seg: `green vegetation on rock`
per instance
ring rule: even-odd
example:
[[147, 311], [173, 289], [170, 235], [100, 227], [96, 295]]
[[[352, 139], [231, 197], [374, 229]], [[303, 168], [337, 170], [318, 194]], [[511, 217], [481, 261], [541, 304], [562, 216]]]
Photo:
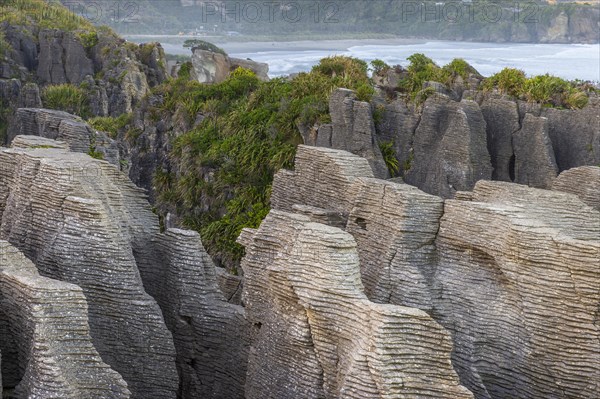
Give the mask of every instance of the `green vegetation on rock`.
[[397, 176], [399, 171], [400, 166], [395, 152], [394, 145], [394, 141], [388, 142], [380, 142], [379, 147], [383, 158], [390, 173], [390, 176], [393, 177]]
[[478, 75], [477, 71], [463, 59], [455, 59], [443, 67], [439, 67], [433, 60], [421, 53], [416, 53], [406, 58], [411, 62], [407, 68], [407, 76], [401, 80], [398, 89], [408, 94], [410, 98], [414, 100], [418, 103], [422, 103], [434, 91], [430, 90], [423, 90], [423, 84], [428, 81], [433, 81], [441, 83], [450, 88], [453, 83], [459, 78], [466, 80], [470, 74]]
[[117, 117], [97, 117], [91, 118], [87, 121], [94, 129], [108, 133], [111, 138], [116, 138], [120, 130], [124, 129], [127, 125], [131, 123], [132, 118], [132, 114], [122, 114]]
[[81, 42], [85, 49], [89, 51], [90, 50], [99, 43], [99, 38], [97, 32], [93, 31], [91, 32], [83, 32], [78, 35]]
[[82, 88], [72, 84], [62, 84], [58, 85], [50, 85], [43, 88], [41, 92], [41, 97], [44, 107], [52, 109], [65, 111], [79, 116], [83, 118], [86, 118], [90, 116], [89, 102], [87, 92]]
[[488, 78], [483, 83], [484, 90], [493, 90], [495, 87], [501, 93], [532, 102], [536, 102], [545, 106], [575, 109], [583, 108], [588, 103], [588, 97], [582, 84], [575, 82], [570, 82], [561, 78], [547, 74], [527, 78], [523, 71], [511, 68], [504, 68], [504, 69]]
[[330, 122], [328, 106], [329, 96], [334, 88], [343, 87], [355, 90], [369, 83], [366, 62], [346, 57], [331, 57], [323, 60], [308, 73], [302, 73], [290, 80], [282, 78], [261, 82], [251, 71], [239, 68], [224, 82], [213, 85], [204, 85], [189, 80], [186, 70], [182, 68], [179, 77], [155, 88], [153, 93], [164, 98], [163, 106], [155, 113], [183, 114], [190, 121], [194, 121], [199, 113], [205, 117], [196, 127], [175, 139], [170, 156], [174, 171], [157, 170], [154, 180], [159, 206], [175, 205], [185, 225], [200, 232], [204, 243], [210, 253], [228, 265], [235, 265], [243, 254], [243, 248], [235, 242], [243, 227], [257, 227], [268, 212], [271, 186], [274, 173], [280, 169], [292, 167], [296, 146], [303, 141], [297, 127], [301, 125], [309, 126]]
[[2, 4], [0, 4], [0, 22], [7, 22], [12, 25], [36, 25], [40, 28], [49, 29], [56, 29], [66, 31], [83, 31], [94, 32], [97, 30], [90, 21], [71, 12], [59, 2], [52, 0], [48, 1], [40, 0], [2, 0]]
[[4, 32], [2, 31], [0, 31], [0, 59], [4, 57], [10, 49], [10, 44], [6, 41]]
[[484, 90], [491, 90], [496, 87], [500, 93], [518, 97], [522, 94], [523, 88], [527, 80], [525, 73], [521, 70], [513, 68], [504, 68], [499, 72], [491, 76], [484, 81], [483, 86]]
[[222, 54], [227, 55], [225, 51], [219, 47], [211, 43], [202, 40], [196, 39], [189, 39], [184, 42], [183, 47], [188, 48], [203, 50], [209, 51]]
[[383, 61], [379, 59], [376, 59], [370, 62], [372, 71], [375, 75], [383, 73], [391, 68], [388, 64]]

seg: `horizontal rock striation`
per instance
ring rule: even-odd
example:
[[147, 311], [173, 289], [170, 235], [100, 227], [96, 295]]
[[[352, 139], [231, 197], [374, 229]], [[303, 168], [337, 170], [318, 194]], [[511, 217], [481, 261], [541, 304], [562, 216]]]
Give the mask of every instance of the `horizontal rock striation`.
[[81, 286], [88, 304], [90, 332], [94, 345], [106, 363], [124, 377], [134, 398], [175, 398], [178, 382], [175, 364], [175, 350], [171, 334], [165, 326], [162, 313], [155, 300], [146, 293], [140, 275], [143, 267], [149, 268], [148, 262], [143, 262], [147, 245], [143, 238], [158, 231], [158, 227], [140, 190], [136, 187], [111, 164], [91, 158], [84, 154], [57, 149], [38, 148], [34, 149], [0, 149], [0, 211], [1, 217], [0, 236], [18, 248], [35, 263], [41, 275]]
[[369, 301], [363, 291], [356, 244], [351, 235], [338, 228], [312, 222], [308, 217], [272, 210], [257, 231], [246, 230], [239, 239], [247, 251], [242, 263], [246, 281], [243, 295], [248, 318], [255, 328], [249, 360], [246, 398], [389, 398], [406, 397], [437, 398], [471, 398], [472, 394], [460, 385], [449, 359], [451, 344], [448, 334], [424, 312], [414, 308], [379, 304]]
[[409, 160], [405, 168], [404, 180], [408, 183], [417, 187], [425, 192], [446, 198], [450, 198], [458, 191], [470, 191], [478, 180], [491, 178], [492, 172], [490, 157], [487, 151], [486, 134], [486, 124], [479, 106], [474, 101], [464, 100], [460, 102], [456, 102], [445, 96], [435, 94], [426, 100], [420, 122], [415, 132], [413, 142], [413, 159]]
[[376, 177], [381, 178], [389, 178], [389, 172], [383, 158], [375, 135], [376, 131], [370, 104], [366, 102], [358, 101], [353, 91], [345, 89], [338, 89], [332, 92], [329, 102], [330, 113], [332, 120], [331, 124], [321, 126], [318, 130], [316, 139], [312, 142], [308, 137], [304, 139], [305, 144], [309, 144], [348, 151], [367, 159]]
[[453, 363], [461, 376], [461, 381], [480, 398], [595, 398], [600, 388], [600, 332], [597, 316], [600, 301], [598, 260], [600, 256], [600, 213], [587, 206], [573, 195], [529, 188], [508, 183], [492, 182], [478, 182], [471, 201], [447, 201], [436, 242], [439, 258], [433, 279], [436, 295], [433, 314], [453, 335], [455, 344]]
[[365, 159], [345, 151], [325, 148], [300, 145], [297, 149], [295, 167], [295, 171], [281, 170], [274, 177], [271, 204], [273, 208], [293, 212], [293, 205], [309, 205], [317, 208], [330, 209], [337, 212], [345, 219], [352, 209], [353, 205], [353, 196], [358, 187], [356, 184], [359, 177], [373, 178], [373, 172]]
[[0, 241], [0, 350], [4, 356], [2, 372], [4, 386], [9, 387], [16, 397], [33, 398], [77, 399], [86, 398], [107, 399], [130, 398], [130, 393], [125, 382], [120, 375], [103, 362], [93, 345], [89, 330], [86, 299], [78, 286], [40, 276], [34, 264], [6, 241]]
[[33, 149], [38, 148], [49, 148], [60, 149], [69, 151], [70, 150], [69, 146], [66, 142], [58, 141], [38, 136], [27, 136], [19, 135], [14, 138], [11, 144], [11, 148], [20, 148], [24, 149], [29, 148]]
[[165, 322], [172, 333], [177, 353], [177, 363], [180, 379], [179, 398], [219, 398], [243, 399], [246, 373], [247, 343], [246, 322], [242, 306], [233, 306], [227, 302], [218, 288], [215, 266], [203, 247], [197, 232], [169, 228], [165, 234], [156, 238], [157, 263], [164, 272], [161, 281], [161, 288], [156, 297], [165, 317]]
[[80, 118], [67, 112], [38, 108], [18, 108], [8, 131], [8, 144], [18, 135], [34, 135], [54, 140], [62, 141], [68, 143], [71, 150], [75, 152], [87, 153], [91, 151], [100, 153], [104, 159], [118, 166], [120, 157], [117, 142], [109, 138], [106, 133], [94, 130]]
[[[294, 172], [284, 171], [278, 173], [273, 186], [273, 208], [287, 211], [309, 207], [321, 207], [320, 214], [341, 212], [347, 215], [345, 230], [354, 237], [360, 261], [361, 278], [369, 299], [376, 302], [416, 307], [427, 312], [451, 333], [454, 345], [452, 361], [462, 383], [479, 399], [515, 397], [524, 398], [594, 398], [600, 387], [600, 332], [597, 313], [600, 306], [600, 269], [597, 264], [600, 257], [600, 213], [581, 200], [594, 204], [592, 194], [598, 168], [580, 168], [569, 171], [555, 181], [554, 189], [576, 192], [582, 199], [573, 194], [537, 189], [506, 182], [479, 181], [472, 192], [458, 192], [455, 200], [443, 200], [407, 185], [374, 179], [363, 175], [365, 160], [340, 151], [300, 146]], [[327, 167], [328, 174], [315, 174], [313, 168]], [[277, 259], [282, 250], [274, 248], [271, 253]], [[249, 285], [248, 290], [261, 290], [260, 286]], [[266, 240], [264, 245], [275, 245], [276, 240]]]
[[395, 303], [430, 311], [433, 306], [429, 292], [429, 285], [437, 254], [434, 242], [439, 226], [439, 220], [443, 212], [443, 199], [427, 194], [414, 187], [406, 184], [399, 184], [381, 180], [361, 178], [352, 210], [349, 215], [346, 229], [356, 240], [360, 257], [362, 281], [369, 299], [379, 303]]
[[600, 211], [600, 167], [594, 166], [586, 166], [582, 167], [574, 168], [562, 172], [554, 182], [551, 189], [570, 193], [577, 195], [583, 202], [597, 210]]
[[124, 377], [134, 398], [244, 398], [248, 340], [243, 308], [228, 303], [218, 288], [215, 267], [203, 247], [198, 233], [181, 230], [169, 230], [164, 234], [159, 233], [159, 224], [148, 203], [145, 194], [111, 164], [66, 149], [66, 144], [35, 136], [17, 136], [13, 141], [20, 148], [0, 149], [0, 236], [21, 249], [34, 262], [41, 275], [80, 286], [89, 306], [90, 336], [102, 358]]

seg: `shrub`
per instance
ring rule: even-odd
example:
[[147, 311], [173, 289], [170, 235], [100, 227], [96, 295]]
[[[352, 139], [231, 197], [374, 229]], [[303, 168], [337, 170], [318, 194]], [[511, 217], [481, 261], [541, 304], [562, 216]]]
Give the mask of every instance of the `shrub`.
[[392, 177], [397, 176], [399, 169], [399, 162], [397, 158], [396, 159], [396, 154], [394, 148], [394, 141], [384, 142], [379, 143], [379, 147], [387, 167]]
[[459, 58], [454, 59], [448, 64], [443, 67], [443, 70], [449, 75], [454, 78], [459, 76], [465, 80], [469, 78], [469, 74], [478, 74], [478, 72], [469, 64], [465, 61], [466, 60]]
[[193, 67], [191, 61], [187, 61], [182, 64], [178, 72], [178, 78], [184, 79], [186, 80], [190, 78], [191, 71]]
[[564, 105], [571, 109], [578, 109], [582, 108], [586, 106], [589, 100], [588, 96], [585, 92], [581, 91], [571, 88], [566, 96], [564, 100]]
[[183, 109], [189, 117], [200, 111], [206, 118], [193, 129], [178, 136], [174, 141], [169, 155], [171, 164], [177, 173], [160, 170], [154, 176], [158, 209], [175, 207], [185, 226], [199, 231], [209, 253], [230, 267], [234, 267], [243, 255], [243, 248], [235, 242], [243, 227], [257, 227], [268, 212], [273, 175], [280, 169], [292, 167], [296, 146], [303, 141], [298, 129], [299, 125], [311, 125], [329, 122], [328, 107], [329, 96], [336, 87], [344, 87], [368, 94], [372, 93], [369, 84], [366, 62], [346, 57], [330, 57], [308, 73], [301, 73], [291, 80], [280, 78], [262, 82], [250, 71], [238, 67], [223, 83], [205, 85], [186, 79], [183, 75], [154, 88], [153, 93], [163, 95], [164, 101], [158, 113], [175, 113]]
[[391, 69], [391, 68], [388, 64], [383, 61], [379, 59], [376, 59], [370, 62], [374, 74], [377, 75]]
[[227, 55], [225, 51], [217, 46], [211, 43], [202, 40], [196, 39], [189, 39], [184, 42], [183, 47], [192, 48], [192, 51], [196, 49], [204, 50], [222, 54]]
[[355, 88], [360, 86], [363, 84], [369, 84], [368, 71], [368, 66], [366, 62], [352, 57], [340, 56], [331, 56], [321, 60], [319, 64], [313, 67], [312, 71], [316, 73], [320, 73], [332, 79], [332, 81], [337, 87]]
[[374, 88], [369, 84], [363, 83], [356, 88], [356, 96], [359, 101], [363, 101], [370, 102], [375, 92]]
[[424, 82], [432, 80], [446, 83], [445, 79], [441, 79], [440, 68], [431, 59], [420, 53], [416, 53], [407, 58], [411, 62], [407, 68], [408, 76], [401, 81], [399, 88], [403, 91], [408, 93], [411, 99], [416, 99], [418, 94], [422, 89]]
[[71, 84], [50, 85], [43, 89], [41, 95], [43, 104], [47, 108], [65, 111], [79, 116], [86, 119], [90, 114], [88, 99], [87, 94], [82, 88]]
[[544, 104], [552, 102], [557, 105], [560, 105], [562, 96], [569, 92], [570, 85], [566, 80], [546, 74], [533, 77], [526, 81], [524, 87], [524, 94], [528, 101], [539, 102]]
[[518, 69], [510, 68], [504, 68], [499, 72], [486, 79], [483, 84], [483, 88], [486, 90], [491, 90], [496, 87], [501, 93], [513, 96], [518, 97], [523, 93], [524, 87], [527, 80], [523, 71]]
[[85, 32], [78, 34], [80, 41], [85, 49], [89, 51], [90, 50], [97, 45], [99, 41], [98, 34], [94, 31], [90, 32]]
[[94, 32], [97, 30], [90, 21], [71, 12], [59, 3], [51, 1], [47, 2], [43, 0], [3, 0], [0, 6], [0, 22], [6, 21], [13, 25], [30, 25], [34, 24], [43, 29], [56, 29], [66, 31], [81, 31]]
[[123, 114], [117, 117], [95, 117], [88, 120], [88, 123], [95, 129], [100, 131], [107, 132], [112, 139], [116, 138], [120, 130], [125, 128], [132, 120], [132, 114]]

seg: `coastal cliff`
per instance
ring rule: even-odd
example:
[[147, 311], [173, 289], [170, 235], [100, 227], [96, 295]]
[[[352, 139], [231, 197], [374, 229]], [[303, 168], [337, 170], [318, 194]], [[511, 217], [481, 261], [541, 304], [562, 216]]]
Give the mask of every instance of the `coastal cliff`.
[[[163, 50], [157, 45], [132, 45], [108, 30], [97, 28], [60, 7], [35, 0], [15, 0], [3, 9], [0, 31], [0, 396], [10, 398], [127, 399], [271, 399], [324, 398], [595, 399], [600, 389], [600, 269], [600, 198], [600, 104], [597, 87], [585, 82], [570, 82], [549, 75], [530, 77], [510, 67], [486, 79], [462, 59], [440, 67], [422, 54], [411, 55], [406, 68], [340, 56], [325, 58], [309, 72], [268, 81], [264, 66], [247, 62], [242, 65], [218, 52], [197, 52], [195, 62], [181, 64], [175, 77], [165, 73]], [[560, 37], [560, 23], [551, 34]]]

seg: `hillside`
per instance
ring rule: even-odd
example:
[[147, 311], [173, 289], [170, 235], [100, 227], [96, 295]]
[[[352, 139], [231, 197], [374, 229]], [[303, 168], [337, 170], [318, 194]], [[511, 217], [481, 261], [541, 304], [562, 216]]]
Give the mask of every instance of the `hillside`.
[[248, 1], [230, 1], [198, 2], [181, 0], [143, 0], [130, 4], [115, 3], [107, 0], [83, 0], [72, 6], [74, 11], [92, 18], [95, 23], [108, 24], [121, 34], [175, 34], [197, 31], [203, 34], [225, 36], [230, 40], [243, 40], [243, 36], [257, 40], [288, 40], [346, 38], [388, 37], [393, 36], [418, 38], [488, 42], [590, 43], [597, 43], [599, 38], [600, 3], [566, 3], [550, 4], [540, 1], [517, 3], [513, 1], [444, 1], [405, 2], [400, 0], [344, 0], [335, 2], [325, 1], [282, 3], [260, 3]]
[[0, 397], [8, 399], [383, 399], [412, 398], [459, 399], [595, 399], [600, 389], [600, 268], [600, 96], [594, 84], [547, 75], [531, 76], [511, 67], [487, 78], [461, 58], [440, 66], [419, 52], [408, 57], [406, 67], [342, 56], [324, 58], [308, 72], [269, 80], [267, 64], [231, 57], [211, 43], [193, 42], [191, 59], [168, 70], [160, 43], [133, 45], [108, 28], [92, 25], [61, 6], [36, 0], [6, 0], [0, 8]]

